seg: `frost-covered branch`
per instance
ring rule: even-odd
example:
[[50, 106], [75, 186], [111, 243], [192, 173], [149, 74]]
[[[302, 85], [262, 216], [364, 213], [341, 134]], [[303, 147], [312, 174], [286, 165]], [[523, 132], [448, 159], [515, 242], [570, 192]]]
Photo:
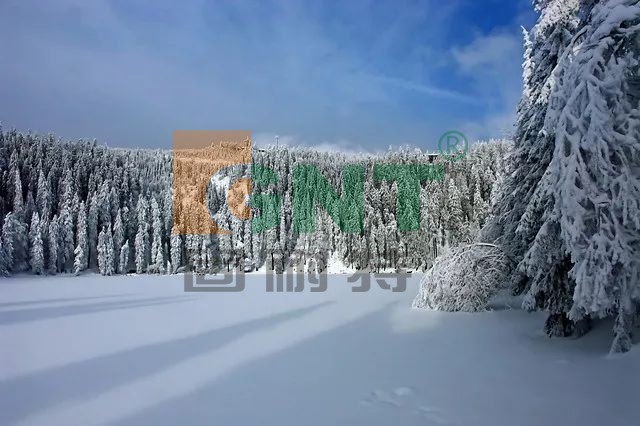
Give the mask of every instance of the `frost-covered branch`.
[[486, 309], [489, 300], [504, 284], [509, 271], [513, 266], [513, 262], [505, 252], [497, 245], [485, 243], [476, 243], [455, 248], [437, 259], [431, 269], [426, 272], [422, 279], [419, 293], [413, 303], [413, 307], [449, 311], [480, 311]]

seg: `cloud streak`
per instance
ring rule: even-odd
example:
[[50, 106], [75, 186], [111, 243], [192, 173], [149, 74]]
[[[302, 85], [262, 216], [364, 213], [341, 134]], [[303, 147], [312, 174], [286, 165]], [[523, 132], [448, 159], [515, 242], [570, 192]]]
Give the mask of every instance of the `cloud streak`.
[[478, 99], [460, 92], [441, 88], [403, 79], [385, 76], [372, 76], [373, 79], [381, 82], [384, 84], [410, 91], [418, 92], [418, 93], [441, 99], [447, 99], [460, 102], [479, 105]]

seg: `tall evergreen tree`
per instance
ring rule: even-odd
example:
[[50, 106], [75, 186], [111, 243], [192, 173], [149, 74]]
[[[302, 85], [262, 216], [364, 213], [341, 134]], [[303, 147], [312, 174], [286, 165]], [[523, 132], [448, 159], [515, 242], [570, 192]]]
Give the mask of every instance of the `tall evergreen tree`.
[[129, 257], [129, 243], [127, 239], [121, 247], [119, 251], [119, 263], [118, 272], [124, 274], [128, 273]]
[[164, 257], [162, 241], [162, 225], [159, 206], [155, 198], [153, 198], [151, 203], [152, 217], [152, 229], [153, 235], [151, 249], [151, 264], [149, 267], [149, 272], [162, 273], [164, 270]]
[[509, 254], [521, 262], [516, 269], [520, 289], [526, 290], [524, 307], [548, 311], [545, 329], [549, 335], [567, 335], [582, 331], [581, 323], [594, 316], [616, 315], [615, 336], [611, 351], [627, 351], [630, 347], [633, 318], [637, 315], [640, 292], [640, 151], [638, 143], [640, 138], [638, 105], [640, 98], [633, 89], [638, 73], [640, 9], [636, 0], [570, 1], [537, 1], [542, 14], [528, 41], [525, 62], [525, 89], [519, 113], [513, 162], [514, 172], [505, 180], [497, 218], [488, 229], [487, 235], [502, 235], [502, 241]]
[[34, 212], [32, 217], [29, 235], [30, 237], [30, 261], [31, 271], [36, 274], [42, 274], [44, 271], [44, 251], [42, 237], [42, 232], [38, 212]]
[[16, 238], [15, 234], [19, 231], [17, 219], [15, 217], [14, 213], [9, 212], [5, 218], [2, 229], [2, 234], [1, 239], [3, 244], [2, 248], [3, 266], [2, 275], [7, 275], [13, 271], [14, 257], [14, 252], [13, 245]]
[[114, 252], [112, 232], [109, 224], [103, 227], [103, 228], [98, 237], [98, 260], [99, 270], [102, 275], [112, 275], [114, 272]]
[[566, 272], [573, 287], [572, 301], [566, 309], [571, 320], [578, 321], [588, 316], [604, 317], [615, 311], [617, 317], [612, 352], [629, 351], [631, 344], [631, 333], [640, 300], [640, 98], [632, 95], [631, 84], [638, 80], [640, 45], [640, 8], [636, 0], [610, 0], [584, 5], [584, 11], [587, 21], [575, 43], [581, 47], [572, 56], [557, 91], [564, 104], [558, 115], [555, 136], [555, 148], [549, 170], [552, 177], [553, 214], [546, 221], [556, 224], [557, 238], [561, 239], [571, 260], [571, 269]]
[[120, 269], [120, 255], [121, 248], [125, 239], [124, 230], [122, 219], [121, 209], [118, 209], [116, 215], [113, 231], [114, 248], [116, 249], [116, 254], [118, 254], [116, 265], [116, 272], [120, 273], [124, 272]]
[[89, 207], [87, 218], [87, 228], [88, 246], [89, 248], [88, 253], [89, 267], [93, 269], [97, 264], [98, 229], [98, 203], [97, 194], [93, 193], [88, 201]]
[[13, 173], [14, 179], [14, 189], [13, 208], [13, 212], [18, 213], [22, 211], [24, 203], [22, 188], [22, 183], [20, 173], [18, 169], [16, 168]]
[[54, 274], [58, 273], [59, 267], [59, 248], [60, 244], [59, 237], [59, 223], [57, 215], [54, 215], [53, 219], [49, 222], [49, 229], [48, 236], [49, 234], [48, 249], [49, 254], [48, 267], [49, 273]]
[[148, 235], [147, 212], [148, 205], [145, 198], [142, 194], [138, 200], [137, 207], [138, 229], [135, 238], [135, 260], [137, 273], [141, 273], [145, 272], [148, 264], [148, 257], [147, 253], [150, 251], [148, 245]]
[[170, 246], [171, 254], [171, 260], [172, 270], [168, 271], [170, 273], [176, 273], [177, 269], [181, 265], [182, 255], [182, 239], [180, 235], [174, 232], [171, 236], [171, 242]]
[[47, 181], [42, 166], [41, 161], [39, 165], [38, 184], [38, 189], [36, 199], [36, 204], [41, 217], [44, 219], [49, 219], [50, 215], [51, 207], [51, 194], [49, 182]]
[[71, 199], [67, 202], [64, 202], [59, 218], [59, 236], [61, 245], [59, 254], [61, 257], [63, 270], [67, 272], [71, 271], [73, 263], [75, 246], [74, 241], [73, 219], [72, 212]]
[[146, 229], [145, 231], [146, 225], [143, 223], [141, 223], [135, 237], [135, 256], [136, 272], [139, 274], [144, 272], [146, 268], [146, 237], [145, 239]]
[[8, 264], [8, 260], [6, 244], [0, 235], [0, 276], [7, 276], [9, 273]]
[[74, 251], [74, 273], [77, 274], [88, 268], [88, 260], [89, 250], [87, 228], [87, 221], [86, 208], [84, 202], [81, 202], [78, 209], [77, 232], [76, 247]]

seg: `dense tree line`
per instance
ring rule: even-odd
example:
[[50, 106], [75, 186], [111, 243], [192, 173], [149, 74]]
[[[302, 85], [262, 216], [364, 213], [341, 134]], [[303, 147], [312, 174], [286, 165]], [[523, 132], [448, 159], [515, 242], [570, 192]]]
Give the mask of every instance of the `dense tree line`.
[[[231, 173], [242, 175], [259, 166], [270, 169], [277, 178], [273, 186], [253, 189], [256, 193], [273, 191], [281, 198], [279, 220], [261, 232], [253, 232], [250, 220], [241, 220], [229, 214], [225, 188], [209, 184], [206, 196], [207, 204], [221, 226], [232, 231], [224, 235], [192, 235], [174, 224], [172, 197], [173, 162], [171, 151], [112, 149], [87, 141], [61, 141], [53, 137], [12, 131], [0, 131], [0, 222], [2, 226], [0, 254], [0, 272], [4, 275], [25, 272], [40, 274], [72, 273], [93, 270], [106, 275], [130, 273], [173, 273], [186, 269], [201, 272], [211, 272], [240, 266], [248, 271], [264, 267], [279, 271], [292, 264], [308, 268], [325, 269], [327, 261], [338, 262], [360, 269], [378, 270], [403, 268], [425, 269], [444, 248], [472, 240], [488, 216], [494, 187], [502, 178], [510, 143], [497, 141], [476, 145], [464, 159], [451, 161], [414, 149], [404, 149], [379, 155], [348, 156], [338, 153], [322, 153], [300, 148], [280, 148], [252, 149], [253, 167], [245, 166]], [[297, 233], [292, 224], [293, 185], [292, 174], [297, 164], [314, 164], [340, 197], [343, 169], [348, 165], [358, 164], [365, 168], [363, 229], [356, 233], [342, 232], [333, 218], [319, 206], [314, 233]], [[419, 229], [407, 233], [397, 229], [397, 182], [375, 180], [372, 176], [374, 164], [422, 164], [433, 163], [445, 167], [444, 179], [421, 182]], [[264, 214], [254, 205], [254, 216]]]

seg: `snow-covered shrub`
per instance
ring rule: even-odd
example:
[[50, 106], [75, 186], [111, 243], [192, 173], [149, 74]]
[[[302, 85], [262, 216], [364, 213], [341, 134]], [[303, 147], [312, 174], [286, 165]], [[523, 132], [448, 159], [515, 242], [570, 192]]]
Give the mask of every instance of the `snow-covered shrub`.
[[472, 312], [485, 310], [489, 299], [503, 286], [512, 266], [512, 262], [498, 246], [484, 243], [477, 243], [455, 248], [436, 259], [433, 266], [423, 276], [418, 294], [413, 303], [413, 308], [427, 308], [446, 311], [463, 311]]

